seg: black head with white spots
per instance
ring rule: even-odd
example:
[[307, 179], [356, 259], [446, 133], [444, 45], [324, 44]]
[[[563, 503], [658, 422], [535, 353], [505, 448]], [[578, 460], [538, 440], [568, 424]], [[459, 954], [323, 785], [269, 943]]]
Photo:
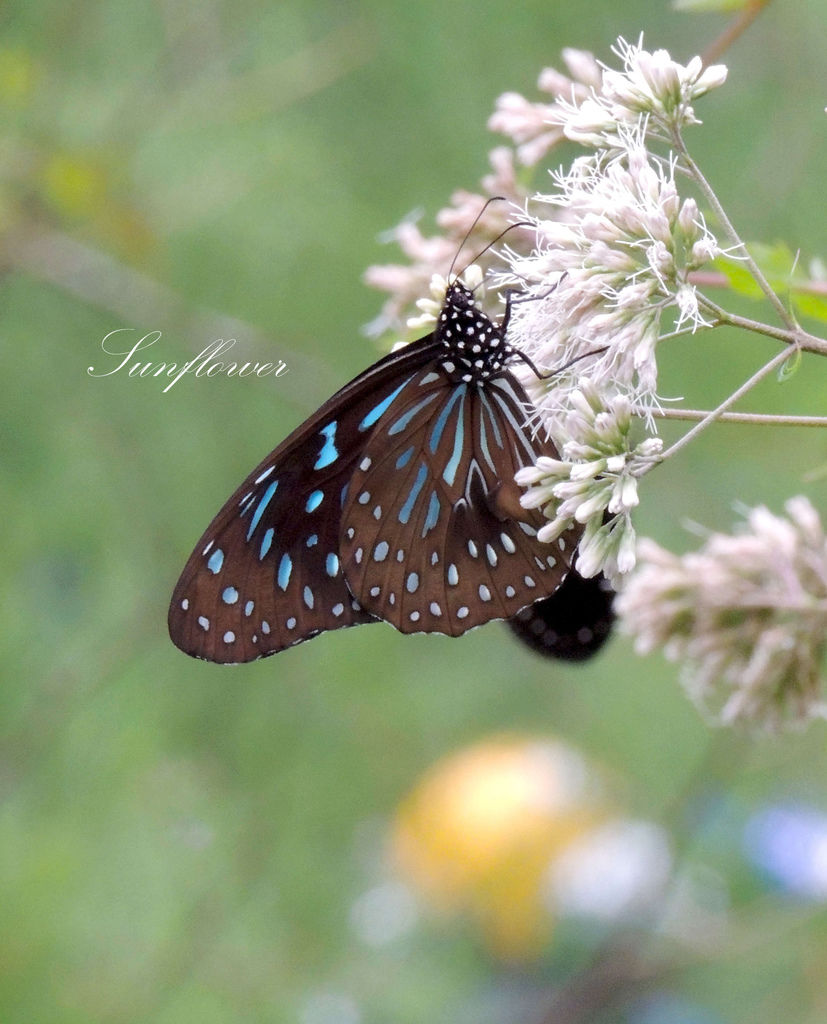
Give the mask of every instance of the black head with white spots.
[[502, 375], [508, 360], [514, 356], [514, 350], [505, 342], [505, 330], [508, 314], [507, 308], [502, 324], [496, 324], [477, 305], [473, 291], [456, 278], [447, 288], [444, 303], [437, 318], [435, 337], [443, 345], [445, 353], [440, 361], [442, 369], [452, 382], [483, 382]]

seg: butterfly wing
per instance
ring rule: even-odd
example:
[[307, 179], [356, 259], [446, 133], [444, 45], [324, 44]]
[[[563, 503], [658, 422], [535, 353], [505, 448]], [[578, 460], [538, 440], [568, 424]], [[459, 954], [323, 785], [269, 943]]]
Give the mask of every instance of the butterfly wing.
[[434, 343], [429, 335], [398, 353], [385, 357], [339, 391], [258, 465], [222, 508], [198, 542], [174, 590], [168, 614], [169, 633], [175, 645], [192, 656], [219, 663], [235, 663], [253, 660], [282, 650], [326, 630], [373, 621], [373, 616], [361, 607], [347, 585], [340, 562], [339, 539], [343, 495], [363, 456], [363, 450], [385, 415], [393, 409], [420, 366], [433, 360]]
[[601, 574], [592, 578], [584, 578], [572, 568], [561, 585], [553, 594], [523, 609], [507, 623], [513, 634], [538, 654], [568, 661], [583, 661], [597, 653], [609, 637], [615, 616], [612, 607], [614, 592], [608, 580]]
[[522, 509], [513, 476], [518, 468], [534, 462], [539, 455], [558, 456], [551, 442], [531, 437], [525, 427], [528, 399], [518, 381], [508, 372], [486, 381], [454, 382], [427, 366], [406, 386], [404, 399], [387, 414], [367, 443], [346, 492], [340, 526], [340, 555], [350, 590], [363, 608], [405, 632], [436, 632], [455, 636], [492, 619], [509, 617], [538, 598], [553, 593], [565, 576], [580, 534], [580, 526], [568, 531], [554, 546], [537, 541], [537, 529], [546, 522], [539, 510]]

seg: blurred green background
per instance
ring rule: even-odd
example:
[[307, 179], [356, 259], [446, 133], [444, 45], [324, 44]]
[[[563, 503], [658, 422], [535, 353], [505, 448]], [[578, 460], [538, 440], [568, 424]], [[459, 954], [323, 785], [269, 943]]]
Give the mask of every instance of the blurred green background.
[[[581, 970], [605, 938], [562, 925], [539, 959], [499, 963], [467, 920], [420, 915], [397, 935], [373, 944], [353, 926], [353, 904], [393, 875], [385, 859], [387, 828], [401, 800], [437, 758], [496, 733], [559, 735], [604, 769], [627, 812], [669, 828], [680, 873], [709, 878], [709, 935], [618, 1005], [567, 1019], [645, 1024], [815, 1024], [827, 1019], [827, 928], [820, 898], [796, 896], [757, 869], [743, 850], [743, 825], [765, 806], [796, 804], [827, 813], [824, 728], [771, 740], [710, 732], [679, 690], [674, 667], [655, 657], [640, 662], [620, 636], [593, 663], [573, 668], [536, 659], [495, 623], [459, 639], [402, 636], [383, 626], [337, 632], [248, 667], [222, 668], [186, 659], [166, 638], [167, 598], [194, 540], [239, 480], [274, 444], [377, 353], [359, 331], [383, 301], [359, 282], [366, 265], [398, 259], [378, 236], [416, 207], [431, 216], [457, 187], [476, 188], [496, 139], [484, 127], [497, 95], [514, 88], [533, 98], [537, 73], [572, 45], [606, 58], [617, 34], [667, 48], [682, 61], [701, 51], [726, 23], [722, 15], [687, 16], [646, 0], [542, 3], [243, 2], [174, 0], [60, 3], [11, 1], [0, 10], [0, 222], [3, 226], [2, 353], [4, 613], [0, 734], [0, 1020], [4, 1024], [289, 1022], [339, 1024], [529, 1021], [542, 1018], [548, 998]], [[725, 57], [731, 80], [697, 108], [706, 125], [688, 134], [695, 154], [745, 238], [784, 239], [806, 259], [824, 251], [826, 5], [812, 0], [772, 6]], [[825, 432], [718, 427], [646, 481], [638, 529], [681, 551], [694, 545], [683, 518], [728, 531], [735, 501], [780, 508], [785, 497], [805, 490], [824, 509], [825, 481], [804, 481], [827, 457]], [[164, 333], [148, 358], [184, 361], [217, 337], [236, 337], [245, 359], [285, 359], [291, 370], [282, 380], [183, 380], [165, 395], [156, 379], [89, 378], [86, 367], [105, 368], [101, 338], [121, 326]], [[708, 408], [774, 353], [770, 342], [716, 333], [667, 350], [661, 390]], [[811, 356], [790, 384], [766, 384], [749, 408], [824, 414], [824, 368]], [[639, 943], [658, 950], [664, 940], [647, 932]]]

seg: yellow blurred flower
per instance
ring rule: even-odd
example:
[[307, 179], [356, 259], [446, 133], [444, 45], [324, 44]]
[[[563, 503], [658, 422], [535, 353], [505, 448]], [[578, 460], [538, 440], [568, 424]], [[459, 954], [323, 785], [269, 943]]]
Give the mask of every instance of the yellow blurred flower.
[[0, 102], [8, 105], [19, 106], [28, 99], [33, 87], [35, 76], [35, 71], [31, 56], [25, 49], [13, 47], [2, 47], [0, 51]]
[[439, 761], [399, 807], [391, 841], [394, 857], [402, 872], [434, 907], [450, 913], [467, 912], [476, 920], [492, 953], [507, 959], [528, 959], [542, 951], [554, 926], [541, 891], [549, 864], [576, 840], [608, 817], [597, 779], [578, 752], [555, 740], [520, 737], [500, 737], [483, 742]]
[[108, 187], [106, 176], [102, 168], [93, 161], [82, 155], [63, 152], [54, 155], [47, 163], [43, 171], [43, 190], [46, 197], [61, 215], [77, 218], [87, 218], [94, 214], [107, 197]]

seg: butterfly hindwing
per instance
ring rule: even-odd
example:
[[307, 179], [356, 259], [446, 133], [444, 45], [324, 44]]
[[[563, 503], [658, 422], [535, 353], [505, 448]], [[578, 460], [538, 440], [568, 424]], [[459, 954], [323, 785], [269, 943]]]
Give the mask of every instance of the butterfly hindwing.
[[507, 618], [543, 594], [551, 593], [564, 577], [579, 535], [579, 527], [561, 537], [563, 549], [538, 542], [536, 532], [545, 521], [540, 511], [522, 509], [513, 476], [519, 467], [532, 463], [542, 454], [557, 456], [552, 444], [531, 437], [525, 428], [527, 398], [517, 380], [508, 372], [485, 382], [458, 383], [439, 373], [424, 370], [406, 389], [404, 399], [377, 426], [352, 477], [342, 512], [340, 551], [350, 589], [364, 608], [404, 632], [438, 632], [456, 636], [493, 618]]
[[508, 621], [508, 625], [513, 634], [527, 646], [541, 655], [567, 661], [583, 661], [595, 655], [609, 638], [615, 617], [612, 606], [615, 593], [603, 573], [591, 578], [583, 578], [573, 567], [558, 589], [551, 595], [525, 608]]

